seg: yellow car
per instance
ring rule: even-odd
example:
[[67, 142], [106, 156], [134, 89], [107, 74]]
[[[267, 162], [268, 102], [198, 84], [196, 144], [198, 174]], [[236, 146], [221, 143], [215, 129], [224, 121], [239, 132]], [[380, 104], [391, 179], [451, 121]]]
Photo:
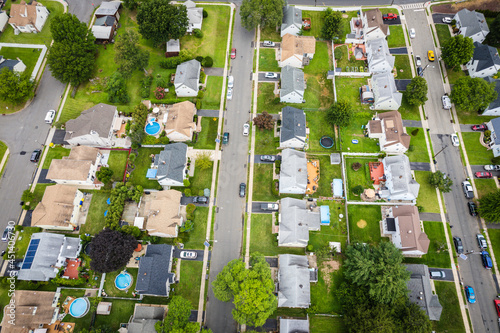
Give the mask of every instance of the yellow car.
[[435, 60], [434, 52], [431, 50], [429, 50], [428, 53], [428, 60], [432, 62]]

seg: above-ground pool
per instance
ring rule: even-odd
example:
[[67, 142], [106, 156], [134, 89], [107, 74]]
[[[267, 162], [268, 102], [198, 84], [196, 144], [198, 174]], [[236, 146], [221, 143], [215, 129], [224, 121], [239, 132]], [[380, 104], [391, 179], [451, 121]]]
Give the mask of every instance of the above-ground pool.
[[334, 143], [334, 141], [331, 137], [327, 136], [323, 136], [320, 140], [320, 145], [324, 148], [328, 149], [333, 147]]
[[88, 313], [90, 306], [90, 304], [87, 298], [83, 297], [84, 298], [78, 298], [73, 301], [70, 306], [69, 311], [70, 315], [74, 317], [75, 318], [80, 318], [84, 316]]
[[151, 135], [153, 136], [159, 133], [160, 131], [160, 125], [158, 122], [154, 121], [150, 121], [146, 124], [145, 128], [145, 132], [149, 135]]
[[115, 282], [115, 286], [120, 290], [126, 290], [131, 287], [132, 281], [132, 277], [129, 273], [125, 272], [122, 272], [116, 277]]

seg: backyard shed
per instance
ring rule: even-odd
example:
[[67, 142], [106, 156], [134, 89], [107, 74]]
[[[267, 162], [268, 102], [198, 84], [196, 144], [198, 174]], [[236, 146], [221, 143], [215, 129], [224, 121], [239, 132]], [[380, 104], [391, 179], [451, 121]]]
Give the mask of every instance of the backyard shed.
[[330, 162], [332, 165], [336, 165], [340, 164], [341, 160], [340, 154], [338, 153], [333, 153], [331, 154], [330, 155]]
[[336, 197], [343, 197], [343, 186], [342, 179], [333, 179], [332, 184], [332, 188], [333, 196]]
[[320, 206], [321, 225], [330, 225], [330, 211], [329, 206], [325, 206], [327, 205], [323, 206]]
[[96, 312], [99, 315], [109, 315], [111, 310], [112, 304], [111, 302], [100, 302], [97, 307]]

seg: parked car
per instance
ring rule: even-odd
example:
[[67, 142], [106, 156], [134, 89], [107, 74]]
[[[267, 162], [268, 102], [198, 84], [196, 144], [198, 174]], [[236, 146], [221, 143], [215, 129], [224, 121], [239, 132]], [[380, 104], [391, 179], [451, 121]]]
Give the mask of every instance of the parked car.
[[277, 158], [273, 155], [261, 155], [260, 158], [261, 161], [272, 162], [274, 162], [276, 159]]
[[225, 132], [223, 133], [222, 144], [228, 144], [229, 140], [229, 133], [227, 132]]
[[228, 76], [228, 88], [233, 88], [234, 84], [234, 77], [232, 76]]
[[232, 48], [231, 51], [231, 59], [235, 59], [236, 57], [236, 48]]
[[474, 131], [483, 131], [487, 130], [487, 126], [484, 124], [477, 124], [479, 125], [475, 125], [471, 126], [471, 129]]
[[232, 100], [233, 93], [233, 89], [232, 88], [228, 88], [227, 91], [227, 100]]
[[181, 251], [180, 256], [183, 259], [196, 259], [197, 257], [197, 252], [193, 251]]
[[476, 302], [475, 294], [473, 288], [470, 286], [465, 286], [465, 291], [466, 297], [468, 302], [472, 304]]
[[484, 169], [488, 171], [499, 171], [500, 169], [500, 165], [484, 165]]
[[279, 205], [276, 203], [263, 203], [259, 206], [261, 206], [261, 210], [268, 211], [275, 211], [279, 210]]
[[474, 202], [470, 201], [468, 203], [468, 207], [470, 215], [473, 216], [477, 216], [478, 214], [477, 210], [477, 206]]
[[263, 41], [263, 46], [268, 47], [274, 47], [275, 45], [275, 43], [271, 41]]
[[243, 134], [244, 136], [248, 136], [249, 134], [250, 129], [250, 125], [247, 123], [246, 122], [243, 126]]
[[482, 251], [481, 254], [483, 264], [484, 268], [489, 269], [491, 269], [493, 265], [492, 266], [492, 261], [490, 256], [488, 252], [486, 251]]
[[463, 247], [462, 242], [460, 237], [454, 235], [453, 240], [457, 254], [462, 254], [463, 252]]
[[265, 74], [265, 78], [269, 78], [274, 79], [278, 78], [278, 74], [276, 73], [270, 72], [266, 72]]
[[194, 197], [193, 198], [193, 203], [207, 204], [208, 202], [208, 197], [204, 196], [196, 196]]
[[416, 37], [416, 33], [414, 28], [411, 28], [409, 32], [410, 38], [412, 38], [412, 39]]
[[38, 162], [41, 154], [41, 150], [39, 149], [37, 149], [33, 151], [30, 158], [30, 161], [36, 163]]
[[451, 109], [451, 101], [448, 95], [446, 94], [442, 96], [442, 104], [444, 109], [447, 110]]
[[396, 14], [392, 13], [387, 13], [389, 14], [384, 14], [383, 16], [383, 20], [396, 20], [398, 16]]
[[476, 234], [476, 238], [478, 243], [478, 246], [482, 249], [487, 249], [487, 243], [484, 237], [481, 233], [477, 233], [479, 234]]
[[416, 64], [417, 66], [421, 66], [421, 57], [417, 55], [415, 58]]
[[429, 271], [431, 279], [432, 278], [445, 278], [446, 276], [445, 272], [443, 271]]
[[495, 301], [494, 299], [494, 303], [496, 311], [498, 316], [500, 317], [500, 300], [496, 299]]
[[448, 24], [450, 24], [452, 22], [452, 18], [448, 17], [444, 17], [443, 19], [442, 17], [442, 22]]
[[48, 124], [52, 124], [53, 121], [55, 117], [56, 113], [56, 111], [55, 110], [51, 110], [49, 111], [48, 111], [45, 118], [45, 122]]
[[493, 176], [491, 172], [488, 172], [485, 171], [481, 172], [475, 172], [475, 177], [478, 178], [492, 178]]
[[428, 60], [432, 62], [435, 60], [435, 56], [433, 51], [431, 50], [429, 50], [428, 53]]
[[239, 187], [239, 196], [241, 197], [245, 197], [246, 191], [246, 185], [245, 183], [241, 183]]
[[458, 147], [459, 145], [459, 140], [457, 135], [455, 134], [451, 134], [451, 138], [452, 144], [453, 146]]
[[14, 227], [11, 225], [7, 225], [7, 226], [4, 231], [2, 235], [2, 241], [7, 242], [9, 239], [11, 234], [14, 230]]
[[462, 184], [463, 191], [466, 198], [469, 199], [473, 199], [474, 197], [473, 189], [469, 181], [463, 181]]
[[423, 75], [423, 70], [421, 66], [418, 66], [417, 69], [417, 75], [422, 77]]

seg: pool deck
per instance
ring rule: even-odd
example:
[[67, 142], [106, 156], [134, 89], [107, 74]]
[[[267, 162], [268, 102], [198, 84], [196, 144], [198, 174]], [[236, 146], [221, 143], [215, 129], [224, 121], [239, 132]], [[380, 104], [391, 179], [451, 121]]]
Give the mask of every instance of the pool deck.
[[63, 333], [61, 332], [67, 333], [71, 333], [74, 331], [75, 327], [76, 324], [67, 322], [56, 321], [54, 324], [48, 325], [47, 324], [43, 325], [43, 329], [47, 329], [47, 333]]

